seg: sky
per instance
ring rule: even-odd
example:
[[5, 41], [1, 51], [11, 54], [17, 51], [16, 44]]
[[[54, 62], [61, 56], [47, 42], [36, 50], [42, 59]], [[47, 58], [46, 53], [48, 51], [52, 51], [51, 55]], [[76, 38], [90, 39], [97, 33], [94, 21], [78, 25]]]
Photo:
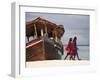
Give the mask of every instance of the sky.
[[52, 22], [58, 25], [61, 24], [64, 26], [65, 32], [62, 38], [62, 40], [63, 44], [67, 44], [69, 39], [70, 38], [74, 38], [72, 37], [77, 36], [77, 44], [80, 45], [89, 45], [89, 29], [90, 31], [89, 26], [89, 15], [82, 15], [76, 14], [78, 15], [74, 14], [60, 14], [46, 13], [40, 13], [26, 12], [26, 20], [27, 22], [35, 19], [38, 17], [40, 17], [50, 21], [51, 22]]

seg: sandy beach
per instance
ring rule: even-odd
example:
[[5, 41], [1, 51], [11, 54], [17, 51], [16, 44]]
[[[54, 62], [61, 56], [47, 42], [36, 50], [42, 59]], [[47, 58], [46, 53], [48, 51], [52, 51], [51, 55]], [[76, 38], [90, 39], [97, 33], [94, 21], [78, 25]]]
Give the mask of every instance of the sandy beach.
[[43, 61], [36, 61], [26, 62], [26, 67], [28, 68], [41, 67], [56, 67], [59, 66], [57, 67], [64, 66], [71, 66], [84, 65], [89, 65], [89, 61], [87, 60], [74, 60], [76, 61], [70, 60], [47, 60]]

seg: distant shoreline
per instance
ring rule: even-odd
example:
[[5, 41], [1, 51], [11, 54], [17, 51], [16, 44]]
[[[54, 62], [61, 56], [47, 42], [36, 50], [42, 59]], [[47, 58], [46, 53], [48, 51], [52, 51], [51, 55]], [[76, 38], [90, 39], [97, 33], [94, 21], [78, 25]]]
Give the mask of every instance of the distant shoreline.
[[[76, 45], [79, 46], [91, 46], [89, 45]], [[66, 44], [62, 46], [67, 46], [67, 44]]]

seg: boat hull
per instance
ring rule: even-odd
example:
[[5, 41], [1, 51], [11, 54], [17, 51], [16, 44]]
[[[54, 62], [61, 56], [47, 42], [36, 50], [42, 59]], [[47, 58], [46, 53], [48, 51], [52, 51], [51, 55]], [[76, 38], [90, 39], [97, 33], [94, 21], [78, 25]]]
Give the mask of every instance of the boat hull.
[[61, 55], [57, 53], [59, 52], [58, 51], [57, 48], [55, 48], [53, 43], [52, 43], [47, 40], [41, 39], [36, 40], [34, 42], [34, 40], [28, 43], [27, 42], [26, 49], [26, 61], [34, 61], [47, 60], [54, 60], [61, 59]]

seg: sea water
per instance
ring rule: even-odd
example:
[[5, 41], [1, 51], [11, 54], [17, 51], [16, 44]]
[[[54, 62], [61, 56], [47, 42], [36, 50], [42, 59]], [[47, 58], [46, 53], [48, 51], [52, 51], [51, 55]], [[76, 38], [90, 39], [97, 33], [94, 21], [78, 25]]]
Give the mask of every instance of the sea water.
[[[90, 58], [89, 46], [78, 46], [78, 54], [80, 59], [83, 60], [89, 60]], [[65, 45], [64, 47], [64, 56], [63, 54], [62, 59], [64, 59], [67, 53], [65, 50]], [[67, 61], [69, 58], [70, 57], [67, 57]], [[77, 59], [77, 58], [78, 57], [74, 58]]]

